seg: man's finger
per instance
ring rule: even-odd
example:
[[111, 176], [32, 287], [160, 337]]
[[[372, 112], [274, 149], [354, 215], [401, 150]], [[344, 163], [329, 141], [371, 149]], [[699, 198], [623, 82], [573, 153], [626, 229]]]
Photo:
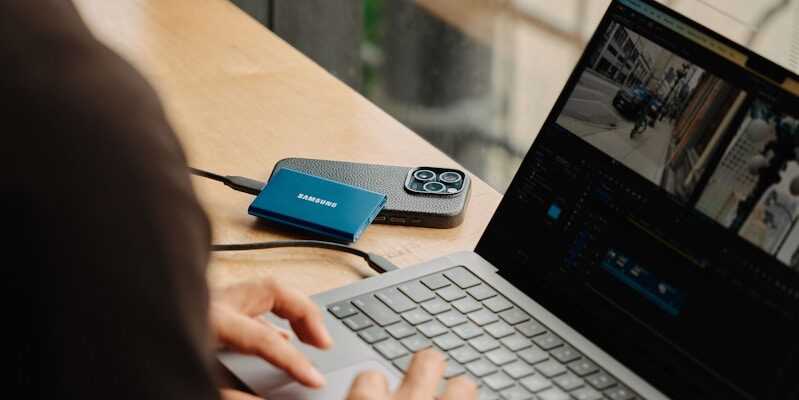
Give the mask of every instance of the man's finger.
[[441, 400], [477, 400], [478, 393], [476, 384], [465, 376], [460, 376], [450, 380], [448, 383], [444, 394], [441, 398]]
[[293, 335], [291, 331], [275, 325], [270, 321], [263, 317], [259, 317], [255, 319], [260, 323], [268, 326], [277, 331], [284, 339], [288, 340], [292, 340]]
[[279, 285], [273, 280], [267, 280], [263, 282], [264, 288], [274, 294], [272, 312], [279, 316], [288, 320], [300, 340], [304, 342], [320, 348], [329, 348], [332, 344], [332, 340], [323, 322], [322, 314], [316, 304], [312, 302], [310, 298], [297, 290]]
[[438, 384], [441, 380], [446, 367], [444, 356], [440, 353], [432, 349], [428, 349], [415, 354], [407, 371], [404, 380], [397, 391], [396, 398], [404, 400], [419, 399], [431, 399], [435, 397]]
[[254, 317], [270, 311], [279, 316], [287, 319], [300, 340], [311, 345], [322, 348], [329, 348], [332, 344], [332, 339], [324, 326], [319, 308], [311, 301], [309, 297], [296, 290], [287, 288], [281, 285], [270, 275], [257, 280], [239, 283], [233, 286], [214, 291], [223, 303], [228, 304], [245, 314]]
[[273, 328], [286, 340], [291, 340], [292, 336], [292, 335], [291, 331], [272, 325]]
[[366, 371], [358, 375], [353, 382], [346, 400], [388, 400], [389, 396], [388, 389], [388, 383], [386, 377], [381, 373], [374, 371]]
[[282, 337], [278, 331], [268, 325], [262, 324], [247, 316], [224, 307], [217, 306], [212, 308], [214, 322], [218, 329], [218, 334], [221, 341], [240, 352], [257, 356], [285, 371], [301, 383], [310, 387], [321, 387], [325, 382], [324, 376], [313, 367], [304, 355], [289, 342]]
[[256, 316], [270, 310], [273, 303], [273, 294], [262, 290], [263, 285], [262, 282], [273, 278], [270, 277], [260, 277], [256, 279], [239, 282], [225, 287], [211, 289], [212, 300], [217, 301], [229, 305], [243, 313], [252, 316]]
[[230, 389], [223, 389], [220, 391], [221, 399], [224, 400], [262, 400], [261, 398], [242, 392]]

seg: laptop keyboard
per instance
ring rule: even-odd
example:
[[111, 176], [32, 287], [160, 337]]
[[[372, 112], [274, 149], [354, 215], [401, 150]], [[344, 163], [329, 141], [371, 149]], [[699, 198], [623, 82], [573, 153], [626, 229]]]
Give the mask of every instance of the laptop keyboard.
[[480, 400], [533, 400], [628, 400], [638, 398], [635, 393], [566, 343], [562, 339], [462, 266], [380, 290], [329, 306], [328, 311], [396, 367], [404, 372], [408, 368], [413, 353], [433, 346], [447, 356], [446, 379], [465, 374], [480, 386]]

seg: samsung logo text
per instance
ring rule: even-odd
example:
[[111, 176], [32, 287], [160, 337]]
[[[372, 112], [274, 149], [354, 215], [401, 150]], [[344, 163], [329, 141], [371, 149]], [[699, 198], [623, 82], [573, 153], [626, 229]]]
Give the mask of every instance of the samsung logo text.
[[305, 194], [301, 193], [298, 193], [297, 198], [302, 200], [332, 208], [336, 208], [338, 205], [337, 203]]

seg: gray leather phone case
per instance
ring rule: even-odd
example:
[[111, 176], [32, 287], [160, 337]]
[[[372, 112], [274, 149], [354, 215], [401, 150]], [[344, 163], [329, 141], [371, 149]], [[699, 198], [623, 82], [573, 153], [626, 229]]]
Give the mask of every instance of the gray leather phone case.
[[442, 196], [412, 193], [405, 189], [405, 182], [411, 167], [355, 163], [340, 161], [299, 158], [288, 158], [280, 161], [275, 165], [273, 172], [280, 168], [288, 168], [360, 187], [388, 195], [387, 204], [374, 222], [388, 224], [420, 226], [438, 228], [448, 228], [458, 226], [463, 220], [470, 193], [470, 180], [467, 173], [464, 182], [464, 189], [459, 194]]

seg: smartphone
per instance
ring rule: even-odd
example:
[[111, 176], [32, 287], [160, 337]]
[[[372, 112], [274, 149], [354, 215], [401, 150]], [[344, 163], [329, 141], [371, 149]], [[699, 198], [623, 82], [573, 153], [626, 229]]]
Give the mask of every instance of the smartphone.
[[388, 195], [387, 203], [375, 219], [374, 223], [440, 228], [451, 228], [461, 224], [470, 195], [470, 178], [465, 172], [457, 169], [438, 167], [408, 167], [301, 158], [286, 158], [275, 164], [272, 174], [280, 168], [288, 168], [360, 187]]

